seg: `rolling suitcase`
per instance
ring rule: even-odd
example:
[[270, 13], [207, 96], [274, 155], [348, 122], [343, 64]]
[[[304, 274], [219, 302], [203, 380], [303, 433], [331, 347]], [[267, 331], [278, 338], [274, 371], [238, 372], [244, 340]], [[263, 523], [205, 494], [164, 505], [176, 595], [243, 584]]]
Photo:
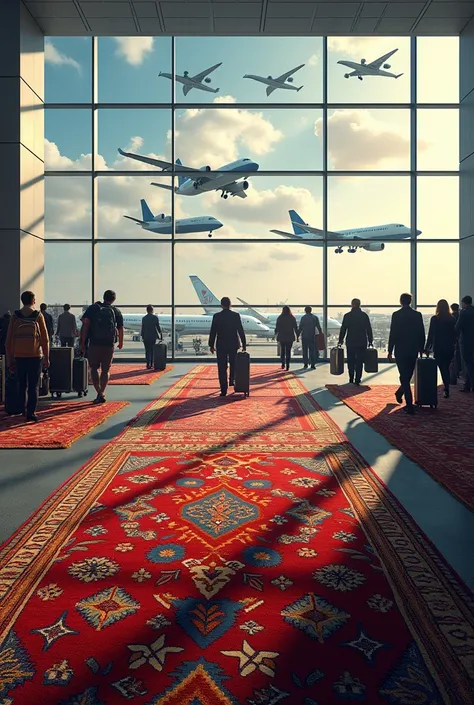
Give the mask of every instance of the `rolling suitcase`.
[[247, 397], [249, 396], [250, 378], [250, 355], [246, 352], [238, 352], [236, 358], [234, 374], [234, 392], [242, 393]]
[[331, 348], [330, 355], [330, 373], [333, 375], [342, 375], [344, 371], [344, 351], [342, 347]]
[[50, 390], [49, 379], [49, 374], [47, 368], [46, 370], [42, 370], [40, 378], [39, 389], [39, 397], [48, 396]]
[[18, 415], [23, 414], [25, 410], [22, 407], [20, 403], [18, 383], [18, 379], [15, 373], [13, 373], [7, 370], [5, 378], [5, 410], [8, 415]]
[[167, 345], [161, 341], [155, 344], [154, 349], [153, 357], [154, 363], [154, 371], [161, 371], [166, 369], [167, 361], [166, 363], [167, 355]]
[[321, 332], [317, 334], [316, 339], [316, 347], [318, 351], [324, 351], [326, 347], [326, 343], [325, 336], [323, 332]]
[[366, 373], [378, 373], [378, 354], [377, 350], [373, 347], [369, 347], [366, 351], [364, 367]]
[[86, 396], [88, 392], [88, 381], [89, 371], [88, 360], [82, 356], [74, 357], [73, 363], [72, 384], [72, 389], [77, 393], [79, 397]]
[[60, 347], [50, 349], [50, 366], [49, 370], [50, 384], [50, 391], [52, 396], [56, 395], [59, 399], [63, 393], [70, 393], [73, 389], [72, 382], [73, 356], [74, 352], [72, 348]]
[[437, 398], [437, 364], [434, 358], [427, 358], [418, 358], [416, 363], [414, 376], [415, 402], [416, 406], [429, 406], [436, 409], [438, 403]]

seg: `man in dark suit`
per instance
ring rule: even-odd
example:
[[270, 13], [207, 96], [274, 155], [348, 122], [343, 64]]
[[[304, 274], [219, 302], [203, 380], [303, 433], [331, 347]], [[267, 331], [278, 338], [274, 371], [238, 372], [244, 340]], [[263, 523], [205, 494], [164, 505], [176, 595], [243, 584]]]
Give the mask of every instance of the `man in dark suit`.
[[459, 342], [465, 377], [464, 382], [464, 387], [459, 391], [466, 392], [474, 391], [474, 308], [472, 305], [472, 297], [468, 295], [462, 299], [462, 310], [456, 325], [456, 333], [459, 338]]
[[221, 396], [226, 396], [228, 387], [227, 376], [227, 370], [228, 362], [230, 367], [229, 376], [229, 386], [234, 386], [234, 371], [237, 352], [240, 346], [245, 353], [246, 347], [246, 338], [240, 315], [236, 312], [230, 310], [231, 302], [228, 297], [223, 297], [220, 302], [223, 310], [221, 312], [214, 314], [208, 343], [212, 354], [217, 348], [217, 355], [218, 373], [221, 392]]
[[388, 348], [388, 359], [390, 363], [394, 360], [392, 354], [395, 350], [395, 357], [400, 376], [400, 386], [395, 395], [399, 404], [405, 396], [406, 410], [410, 415], [414, 413], [412, 394], [410, 385], [418, 355], [422, 355], [425, 345], [425, 332], [422, 315], [411, 308], [412, 294], [403, 293], [400, 298], [401, 309], [392, 314]]
[[[457, 339], [455, 349], [455, 355], [453, 363], [454, 365], [454, 372], [456, 380], [459, 378], [463, 369], [463, 365], [460, 348], [459, 340]], [[460, 307], [458, 303], [452, 303], [450, 309], [456, 324], [459, 319], [460, 313]], [[456, 382], [453, 383], [456, 384]]]
[[350, 383], [360, 384], [367, 346], [373, 344], [373, 334], [370, 320], [367, 314], [360, 309], [361, 303], [360, 299], [354, 298], [351, 302], [352, 310], [344, 315], [342, 325], [339, 336], [339, 345], [343, 345], [342, 344], [346, 335], [347, 358]]

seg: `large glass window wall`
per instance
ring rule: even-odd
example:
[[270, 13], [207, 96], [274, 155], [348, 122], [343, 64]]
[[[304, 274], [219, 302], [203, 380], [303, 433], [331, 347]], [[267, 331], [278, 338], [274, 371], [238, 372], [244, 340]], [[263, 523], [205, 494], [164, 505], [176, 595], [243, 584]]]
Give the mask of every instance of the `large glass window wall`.
[[[171, 353], [176, 359], [209, 355], [206, 336], [220, 297], [227, 295], [244, 316], [253, 358], [275, 357], [274, 322], [284, 303], [300, 314], [308, 303], [322, 320], [329, 346], [336, 341], [342, 316], [356, 296], [370, 314], [381, 350], [386, 346], [390, 317], [403, 291], [411, 291], [418, 306], [428, 318], [439, 298], [458, 299], [459, 220], [458, 135], [457, 38], [358, 37], [296, 38], [179, 37], [57, 38], [46, 39], [45, 180], [45, 291], [53, 311], [67, 301], [78, 314], [109, 287], [117, 291], [117, 305], [126, 313], [142, 313], [150, 302], [161, 319]], [[136, 331], [129, 330], [122, 355], [132, 358], [143, 355]], [[380, 70], [390, 75], [367, 76], [367, 66], [381, 56]], [[447, 57], [446, 66], [439, 67], [439, 55]]]

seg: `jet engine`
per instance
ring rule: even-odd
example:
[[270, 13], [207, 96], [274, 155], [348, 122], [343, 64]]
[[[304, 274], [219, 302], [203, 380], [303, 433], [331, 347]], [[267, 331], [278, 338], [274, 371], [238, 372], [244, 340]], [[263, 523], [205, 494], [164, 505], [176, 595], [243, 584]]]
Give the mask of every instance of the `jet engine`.
[[350, 76], [350, 75], [346, 73], [345, 75], [344, 73], [344, 78], [348, 79]]
[[390, 69], [391, 67], [391, 65], [389, 64], [384, 64], [383, 67], [385, 69]]
[[372, 252], [383, 251], [385, 247], [385, 243], [372, 242], [364, 245], [363, 244], [363, 249]]
[[200, 167], [200, 169], [198, 170], [209, 172], [211, 171], [211, 167], [208, 165], [207, 165]]
[[204, 80], [204, 82], [208, 84], [211, 83], [211, 78], [207, 77]]
[[362, 64], [360, 65], [365, 65], [366, 63], [366, 59], [364, 58], [362, 58], [360, 62]]
[[273, 78], [271, 75], [266, 78], [269, 80], [273, 80]]
[[294, 81], [293, 77], [289, 77], [287, 80], [288, 83], [292, 83]]
[[238, 193], [242, 192], [248, 189], [249, 185], [248, 181], [241, 181], [243, 182], [233, 183], [235, 184], [230, 184], [226, 187], [226, 191], [234, 195]]

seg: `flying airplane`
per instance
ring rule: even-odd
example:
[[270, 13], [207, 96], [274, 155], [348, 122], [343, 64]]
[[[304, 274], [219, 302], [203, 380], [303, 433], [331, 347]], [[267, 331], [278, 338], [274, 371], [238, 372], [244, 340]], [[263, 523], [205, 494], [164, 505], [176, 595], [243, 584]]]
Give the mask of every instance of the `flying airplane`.
[[[211, 191], [221, 191], [221, 197], [227, 199], [229, 195], [244, 198], [248, 197], [245, 192], [248, 188], [249, 184], [246, 179], [253, 173], [258, 172], [259, 164], [246, 157], [220, 167], [215, 172], [211, 173], [211, 167], [207, 165], [198, 169], [184, 166], [179, 158], [174, 165], [166, 161], [124, 151], [118, 148], [118, 152], [123, 156], [154, 166], [160, 167], [164, 173], [173, 170], [177, 172], [183, 172], [188, 175], [178, 177], [178, 187], [174, 188], [170, 185], [152, 182], [152, 185], [168, 190], [173, 190], [178, 195], [192, 196]], [[197, 172], [206, 172], [202, 177]], [[243, 181], [237, 181], [243, 177]]]
[[[276, 321], [281, 312], [266, 313], [252, 307], [244, 300], [237, 297], [240, 302], [244, 305], [244, 308], [239, 308], [233, 307], [233, 310], [239, 312], [241, 316], [245, 316], [250, 315], [262, 323], [268, 329], [258, 332], [256, 337], [265, 338], [274, 338], [274, 330]], [[204, 309], [206, 315], [210, 316], [221, 310], [220, 302], [217, 298], [205, 285], [200, 278], [195, 275], [190, 275], [190, 279], [200, 302]], [[334, 319], [328, 317], [327, 326], [328, 334], [337, 334], [341, 327], [341, 323]], [[296, 313], [295, 317], [298, 323], [303, 313]], [[322, 313], [316, 313], [322, 322]]]
[[[142, 220], [126, 215], [123, 217], [131, 220], [148, 232], [170, 235], [172, 232], [171, 216], [167, 216], [163, 213], [154, 216], [145, 200], [141, 198]], [[204, 232], [208, 231], [208, 236], [212, 238], [212, 232], [217, 229], [221, 228], [223, 224], [213, 217], [207, 216], [202, 216], [190, 218], [180, 219], [175, 221], [175, 233], [180, 234], [184, 234]]]
[[296, 91], [300, 91], [303, 86], [297, 87], [292, 84], [294, 79], [293, 79], [292, 75], [306, 65], [303, 64], [283, 74], [276, 78], [271, 77], [273, 76], [264, 77], [256, 75], [251, 75], [247, 74], [242, 77], [244, 78], [248, 78], [267, 85], [266, 91], [266, 95], [269, 96], [278, 88]]
[[[185, 96], [194, 88], [203, 91], [215, 93], [219, 92], [219, 88], [212, 89], [209, 85], [204, 85], [212, 82], [208, 75], [222, 65], [222, 61], [209, 68], [194, 76], [189, 76], [189, 71], [184, 71], [182, 76], [175, 74], [175, 81], [183, 84], [183, 93]], [[168, 78], [172, 81], [173, 75], [168, 73], [160, 72], [158, 76]]]
[[[385, 242], [374, 242], [374, 240], [397, 240], [411, 237], [411, 230], [407, 226], [397, 223], [390, 224], [378, 225], [348, 230], [332, 231], [327, 231], [327, 239], [345, 242], [349, 241], [354, 242], [366, 240], [372, 240], [365, 244], [350, 244], [347, 251], [354, 254], [359, 248], [372, 252], [377, 252], [385, 249]], [[296, 211], [290, 209], [289, 214], [294, 233], [274, 229], [270, 232], [295, 240], [304, 238], [312, 240], [303, 244], [321, 247], [324, 243], [324, 231], [305, 223]], [[343, 247], [339, 245], [334, 251], [339, 254], [343, 252]], [[421, 231], [417, 230], [415, 234], [420, 235]]]
[[[207, 315], [199, 314], [193, 315], [175, 315], [175, 332], [176, 338], [186, 335], [209, 335], [212, 322], [212, 317]], [[244, 330], [249, 334], [259, 335], [270, 332], [268, 327], [254, 317], [250, 316], [241, 316]], [[130, 331], [140, 332], [142, 323], [143, 313], [124, 313], [123, 316], [124, 327]], [[172, 326], [172, 318], [171, 314], [158, 314], [161, 328], [165, 332], [171, 334]]]
[[386, 70], [382, 70], [382, 64], [384, 69], [390, 69], [391, 65], [385, 62], [399, 49], [394, 49], [381, 57], [370, 63], [366, 63], [366, 59], [361, 59], [360, 63], [352, 61], [342, 60], [336, 62], [354, 70], [350, 73], [343, 74], [345, 78], [349, 78], [355, 76], [362, 81], [364, 76], [373, 76], [392, 77], [396, 79], [403, 75], [402, 73], [398, 74], [391, 73]]

